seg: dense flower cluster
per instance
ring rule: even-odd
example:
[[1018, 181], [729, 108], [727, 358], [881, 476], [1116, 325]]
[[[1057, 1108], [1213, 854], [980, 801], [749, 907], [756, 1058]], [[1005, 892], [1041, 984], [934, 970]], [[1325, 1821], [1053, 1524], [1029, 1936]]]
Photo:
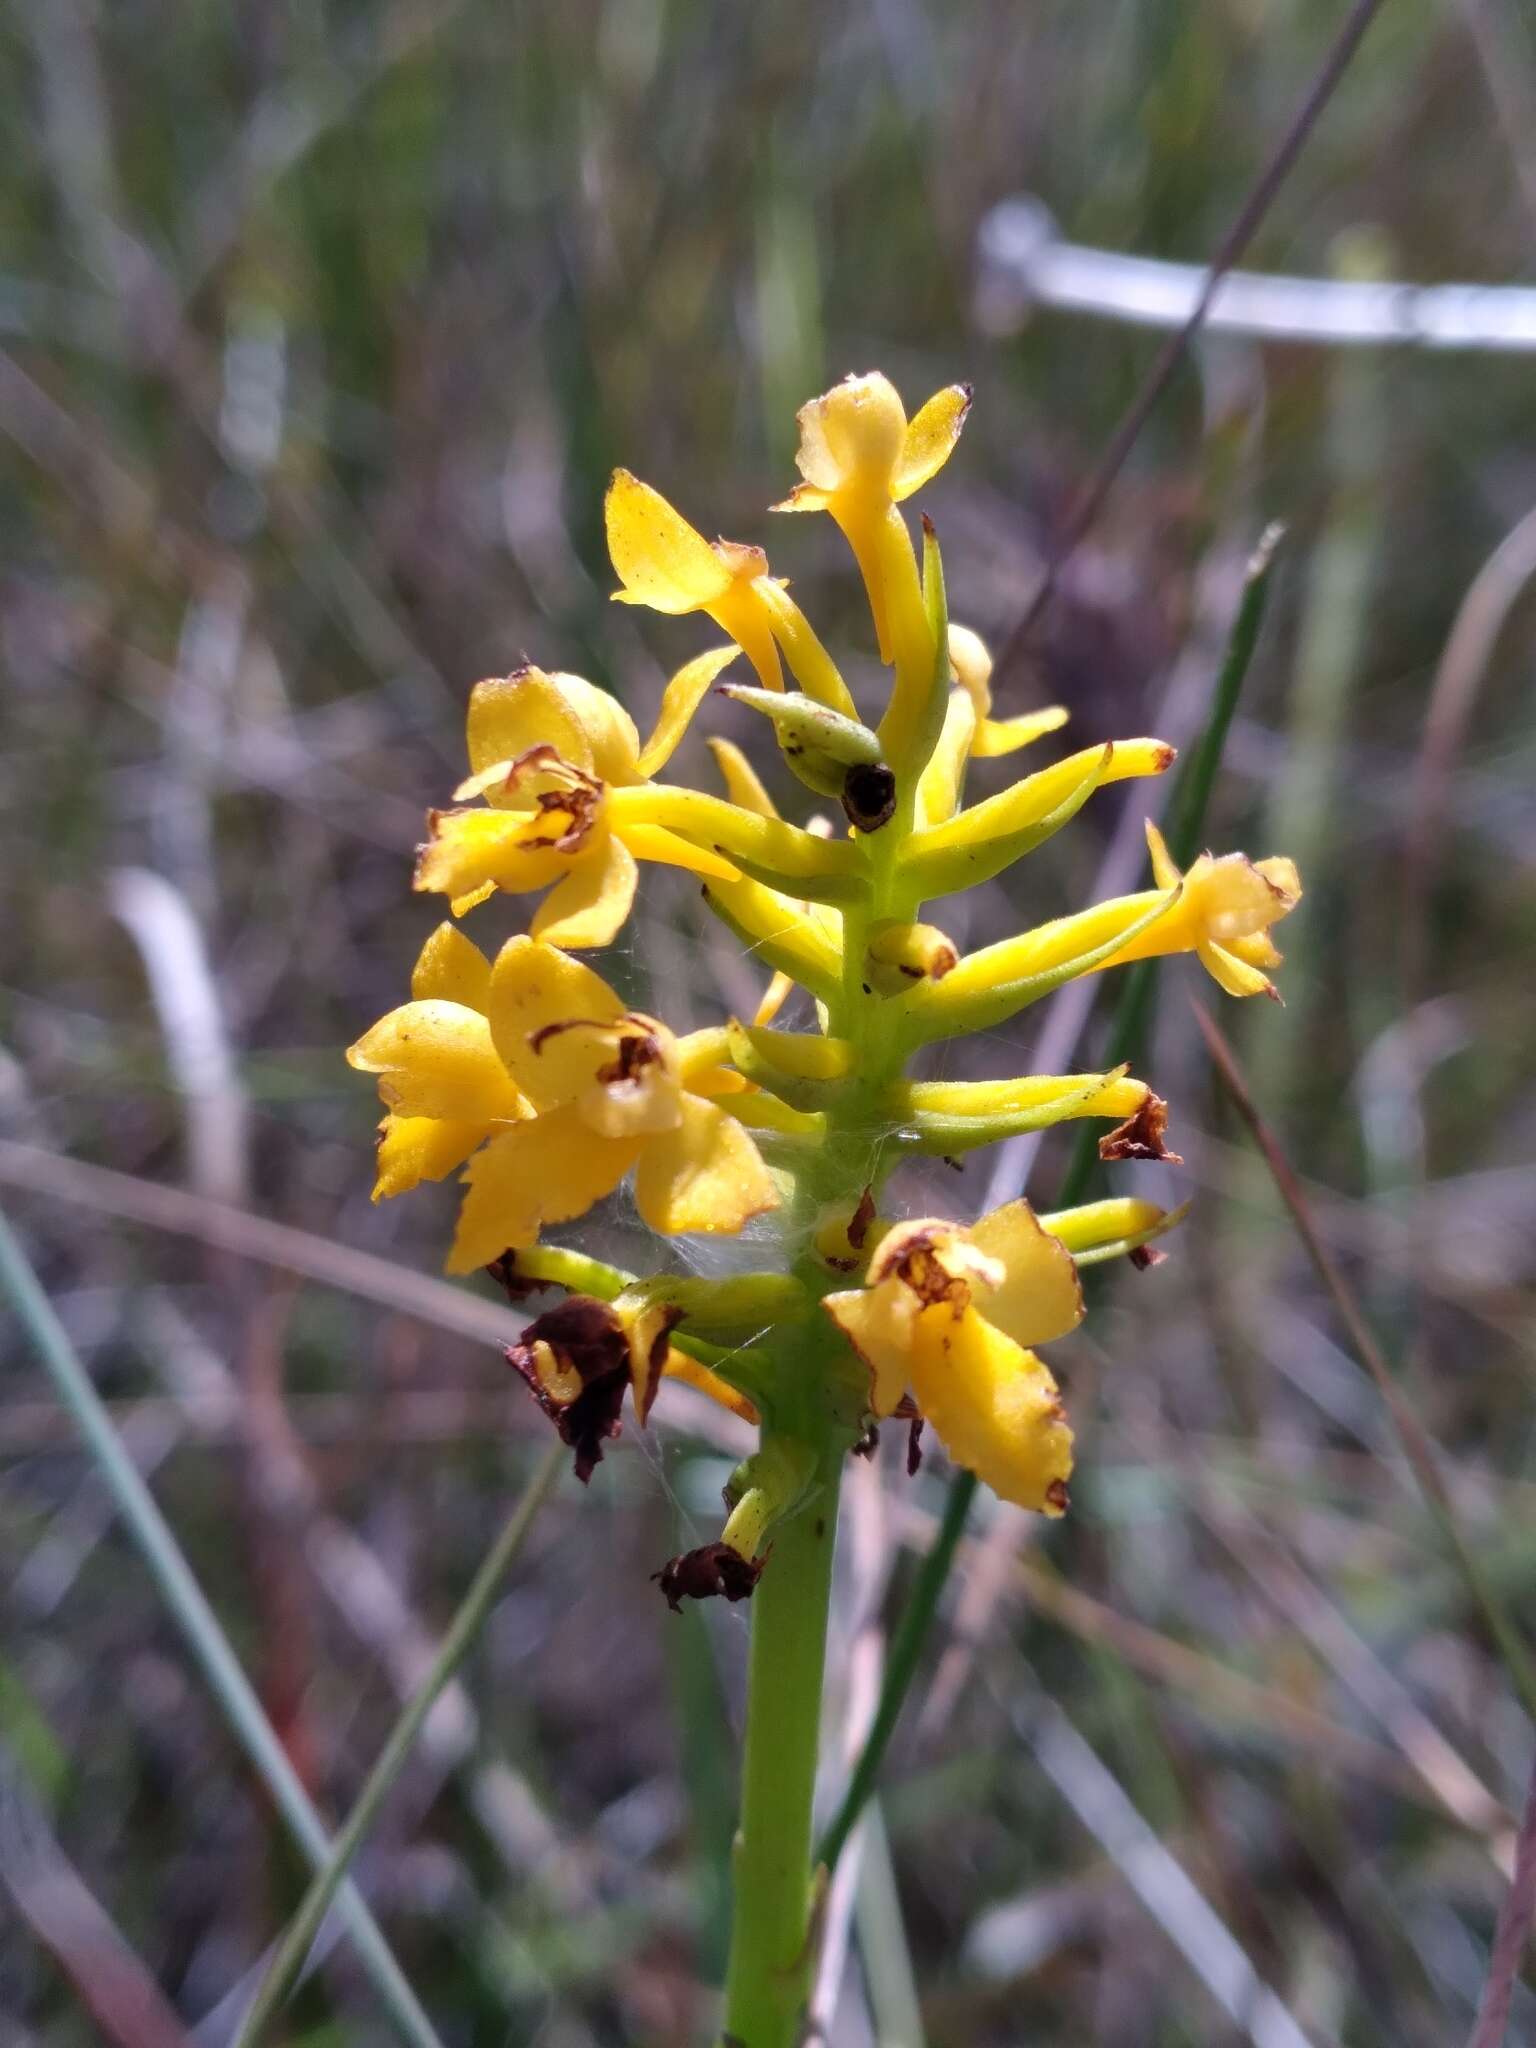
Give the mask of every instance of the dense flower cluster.
[[[952, 1457], [1010, 1500], [1051, 1515], [1066, 1508], [1073, 1442], [1054, 1377], [1032, 1347], [1065, 1336], [1082, 1317], [1078, 1262], [1140, 1250], [1173, 1219], [1128, 1197], [1044, 1217], [1017, 1200], [972, 1223], [877, 1212], [889, 1171], [912, 1153], [952, 1155], [1069, 1118], [1105, 1119], [1104, 1158], [1166, 1157], [1162, 1102], [1125, 1071], [954, 1082], [911, 1077], [912, 1059], [931, 1042], [998, 1027], [1069, 979], [1158, 955], [1191, 952], [1229, 995], [1273, 994], [1271, 930], [1301, 894], [1291, 862], [1204, 854], [1181, 875], [1149, 822], [1152, 887], [965, 952], [924, 915], [927, 904], [989, 880], [1043, 843], [1106, 783], [1162, 775], [1173, 749], [1148, 738], [1094, 744], [967, 805], [967, 765], [1013, 753], [1062, 725], [1063, 709], [994, 718], [989, 653], [975, 633], [949, 621], [939, 549], [926, 523], [921, 565], [900, 505], [947, 461], [970, 409], [965, 386], [942, 390], [909, 421], [892, 385], [879, 374], [850, 378], [801, 410], [800, 483], [776, 511], [830, 513], [853, 550], [892, 687], [877, 725], [867, 724], [836, 665], [758, 546], [706, 540], [660, 494], [621, 469], [607, 493], [607, 532], [622, 602], [709, 618], [730, 643], [695, 654], [672, 678], [645, 743], [623, 705], [584, 678], [527, 667], [475, 685], [467, 712], [468, 777], [430, 820], [415, 879], [460, 918], [498, 892], [539, 898], [528, 925], [490, 960], [450, 921], [433, 932], [415, 965], [410, 994], [349, 1051], [384, 1098], [376, 1199], [465, 1170], [450, 1271], [490, 1267], [524, 1290], [571, 1277], [543, 1231], [579, 1217], [631, 1175], [637, 1212], [656, 1234], [732, 1233], [773, 1212], [775, 1266], [709, 1281], [665, 1270], [641, 1281], [583, 1258], [581, 1290], [531, 1323], [510, 1358], [589, 1474], [630, 1390], [642, 1423], [664, 1375], [683, 1376], [762, 1424], [762, 1447], [735, 1475], [721, 1540], [666, 1567], [665, 1593], [750, 1595], [777, 1525], [813, 1497], [823, 1471], [886, 1416], [930, 1423]], [[681, 1035], [626, 1003], [576, 952], [609, 944], [630, 914], [643, 861], [692, 871], [710, 907], [773, 976], [754, 1015]], [[790, 773], [843, 816], [789, 823], [739, 748], [711, 740], [724, 795], [657, 779], [712, 688], [763, 714]], [[796, 989], [809, 996], [803, 1029], [774, 1023]], [[754, 680], [720, 680], [740, 654]]]

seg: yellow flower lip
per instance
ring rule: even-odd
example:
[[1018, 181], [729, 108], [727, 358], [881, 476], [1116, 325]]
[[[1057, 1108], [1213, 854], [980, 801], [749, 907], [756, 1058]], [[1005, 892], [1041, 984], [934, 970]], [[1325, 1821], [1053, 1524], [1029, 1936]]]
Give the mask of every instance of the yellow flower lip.
[[[503, 796], [528, 795], [535, 818], [552, 828], [542, 833], [527, 831], [521, 842], [525, 847], [575, 853], [585, 845], [596, 829], [607, 790], [606, 782], [564, 758], [550, 743], [539, 743], [511, 761], [495, 764], [466, 779], [454, 792], [456, 802], [497, 789]], [[445, 813], [431, 812], [428, 817], [434, 821]]]

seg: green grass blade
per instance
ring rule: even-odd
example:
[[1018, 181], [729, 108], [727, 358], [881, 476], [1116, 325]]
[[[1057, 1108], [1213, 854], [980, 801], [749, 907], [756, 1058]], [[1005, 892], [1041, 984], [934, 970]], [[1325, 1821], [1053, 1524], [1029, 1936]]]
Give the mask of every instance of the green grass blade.
[[[28, 1338], [80, 1430], [89, 1451], [161, 1595], [176, 1620], [236, 1736], [304, 1854], [317, 1869], [325, 1867], [332, 1850], [327, 1832], [156, 1502], [125, 1449], [96, 1390], [6, 1219], [0, 1214], [0, 1291], [9, 1299]], [[416, 2048], [443, 2048], [440, 2040], [360, 1894], [348, 1884], [337, 1902], [361, 1961], [403, 2039]]]
[[557, 1441], [551, 1444], [523, 1495], [482, 1562], [422, 1684], [401, 1713], [354, 1806], [287, 1929], [241, 2027], [234, 2048], [253, 2048], [265, 2026], [276, 2016], [294, 1982], [355, 1855], [401, 1771], [430, 1710], [472, 1647], [498, 1592], [562, 1466], [566, 1449]]
[[[817, 1859], [831, 1871], [876, 1783], [884, 1757], [929, 1634], [977, 1488], [975, 1476], [961, 1470], [951, 1482], [940, 1529], [919, 1568], [913, 1590], [892, 1639], [876, 1713], [838, 1809], [823, 1838]], [[1170, 804], [1167, 838], [1174, 861], [1184, 869], [1196, 854], [1224, 745], [1257, 641], [1267, 601], [1271, 568], [1283, 529], [1273, 525], [1266, 530], [1248, 563], [1241, 597], [1202, 734], [1182, 765]], [[1107, 1067], [1133, 1057], [1149, 1016], [1157, 962], [1147, 960], [1130, 968], [1112, 1023], [1103, 1064]], [[1067, 1208], [1083, 1200], [1097, 1162], [1097, 1138], [1088, 1126], [1079, 1135], [1056, 1204]]]

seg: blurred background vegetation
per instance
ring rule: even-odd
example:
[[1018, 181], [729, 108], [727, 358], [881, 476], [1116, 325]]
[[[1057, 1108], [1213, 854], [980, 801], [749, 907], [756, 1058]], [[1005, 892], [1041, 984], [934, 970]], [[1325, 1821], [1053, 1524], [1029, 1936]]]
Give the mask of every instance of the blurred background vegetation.
[[[1199, 262], [1217, 243], [1338, 27], [1333, 0], [733, 7], [687, 1], [8, 0], [0, 9], [0, 603], [0, 1173], [4, 1204], [322, 1811], [341, 1816], [542, 1443], [540, 1422], [486, 1340], [445, 1326], [433, 1292], [453, 1190], [369, 1208], [373, 1100], [340, 1051], [393, 1002], [438, 908], [407, 891], [422, 812], [458, 779], [467, 688], [526, 653], [614, 688], [642, 721], [700, 632], [609, 604], [600, 501], [612, 465], [632, 466], [710, 532], [764, 541], [840, 655], [868, 664], [855, 581], [829, 522], [767, 520], [791, 480], [795, 406], [846, 371], [884, 368], [913, 407], [941, 382], [972, 379], [978, 402], [960, 452], [930, 491], [956, 616], [1001, 640], [1158, 343], [1113, 321], [1041, 313], [1017, 332], [976, 316], [976, 233], [991, 206], [1029, 190], [1078, 242]], [[1171, 1101], [1183, 1169], [1131, 1168], [1121, 1184], [1197, 1202], [1166, 1266], [1104, 1285], [1086, 1331], [1056, 1352], [1081, 1444], [1069, 1520], [978, 1519], [910, 1706], [827, 1973], [826, 2040], [962, 2048], [1035, 2042], [1444, 2044], [1470, 2031], [1531, 1754], [1531, 1733], [1272, 1186], [1209, 1080], [1185, 964], [1167, 973], [1146, 1075]], [[1209, 823], [1211, 841], [1299, 857], [1309, 896], [1287, 927], [1286, 1003], [1221, 1010], [1312, 1207], [1446, 1463], [1467, 1536], [1522, 1625], [1532, 1614], [1532, 1253], [1533, 613], [1507, 552], [1483, 581], [1438, 727], [1426, 717], [1457, 609], [1536, 499], [1531, 360], [1208, 339], [1178, 377], [1005, 691], [1004, 710], [1064, 700], [1074, 741], [1198, 724], [1246, 552], [1271, 518], [1289, 527], [1268, 620]], [[445, 2043], [581, 2048], [705, 2039], [721, 1952], [744, 1626], [738, 1610], [667, 1616], [647, 1575], [712, 1515], [729, 1451], [685, 1405], [646, 1443], [628, 1429], [586, 1494], [564, 1482], [358, 1863], [358, 1875]], [[303, 1872], [23, 1342], [0, 1315], [0, 2037], [20, 2048], [227, 2042], [242, 1985], [297, 1899]], [[1536, 237], [1536, 34], [1512, 0], [1387, 4], [1248, 256], [1254, 268], [1502, 282], [1528, 275]], [[830, 1770], [942, 1496], [937, 1457], [917, 1481], [861, 1466], [844, 1547]], [[729, 954], [682, 878], [652, 869], [618, 972], [681, 1027], [752, 1001], [763, 977]], [[1108, 797], [971, 914], [988, 935], [1082, 901], [1110, 851], [1118, 804]], [[345, 1940], [312, 1973], [284, 2024], [310, 2048], [395, 2038]], [[304, 1233], [303, 1275], [197, 1239], [220, 1200]], [[996, 1162], [912, 1179], [911, 1200], [976, 1213]], [[1013, 1072], [1034, 1050], [1026, 1029], [969, 1048], [971, 1073]], [[632, 1226], [616, 1206], [597, 1243], [622, 1259]], [[1536, 2040], [1536, 1997], [1519, 1990], [1511, 2038]], [[1047, 1201], [1062, 1155], [1047, 1147], [1030, 1188]], [[146, 1211], [146, 1183], [192, 1199]], [[505, 899], [475, 936], [516, 928]]]

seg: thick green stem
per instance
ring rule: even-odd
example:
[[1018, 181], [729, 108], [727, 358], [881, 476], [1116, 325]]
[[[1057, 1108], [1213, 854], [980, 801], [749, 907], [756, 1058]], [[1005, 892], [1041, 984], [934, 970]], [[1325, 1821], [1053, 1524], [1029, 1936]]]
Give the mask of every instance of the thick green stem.
[[811, 1843], [827, 1619], [836, 1531], [841, 1451], [833, 1447], [825, 1457], [820, 1488], [776, 1536], [771, 1561], [754, 1596], [741, 1816], [734, 1857], [736, 1909], [727, 1980], [724, 2042], [744, 2048], [795, 2048], [806, 2001], [813, 1958]]

